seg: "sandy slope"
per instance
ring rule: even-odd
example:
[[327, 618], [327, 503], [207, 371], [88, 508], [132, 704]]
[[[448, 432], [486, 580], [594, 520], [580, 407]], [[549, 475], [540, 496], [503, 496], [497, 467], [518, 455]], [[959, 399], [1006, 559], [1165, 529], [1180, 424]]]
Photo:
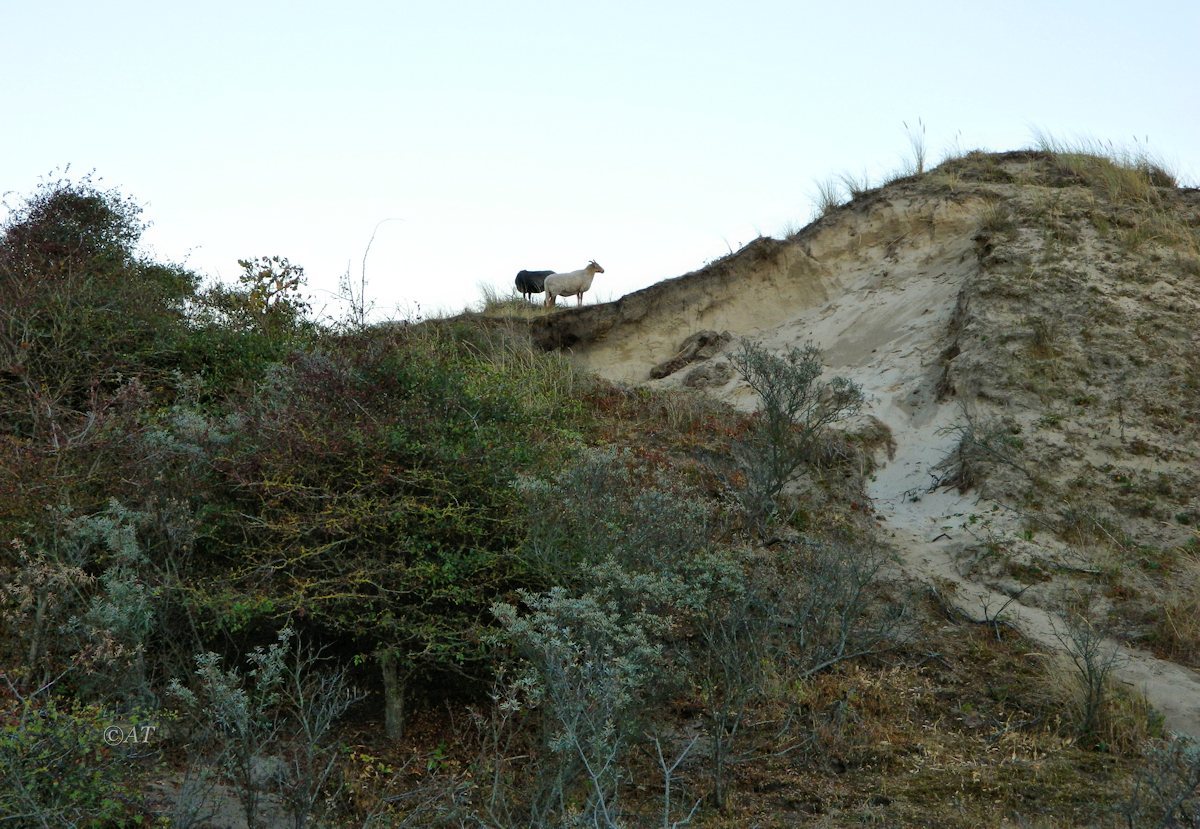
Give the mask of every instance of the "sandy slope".
[[[821, 348], [831, 373], [850, 377], [862, 385], [874, 415], [890, 427], [896, 443], [896, 455], [879, 470], [869, 486], [884, 537], [893, 541], [909, 576], [930, 584], [969, 617], [986, 621], [999, 615], [1047, 650], [1062, 650], [1056, 634], [1066, 625], [1051, 612], [1018, 599], [965, 577], [959, 561], [982, 516], [994, 527], [1014, 529], [1017, 521], [998, 505], [943, 488], [930, 493], [931, 467], [946, 455], [958, 438], [945, 430], [961, 416], [955, 399], [939, 401], [937, 391], [962, 286], [979, 264], [972, 239], [983, 205], [981, 201], [936, 199], [911, 202], [893, 196], [824, 219], [794, 242], [754, 245], [730, 260], [573, 317], [561, 317], [542, 333], [550, 344], [569, 345], [580, 364], [612, 380], [682, 387], [687, 367], [659, 381], [647, 380], [650, 368], [672, 356], [686, 336], [706, 328], [758, 339], [776, 349], [811, 341]], [[1200, 678], [1193, 671], [1110, 641], [1119, 654], [1118, 678], [1143, 690], [1173, 730], [1200, 737]], [[734, 379], [706, 391], [744, 409], [756, 404], [745, 385]]]

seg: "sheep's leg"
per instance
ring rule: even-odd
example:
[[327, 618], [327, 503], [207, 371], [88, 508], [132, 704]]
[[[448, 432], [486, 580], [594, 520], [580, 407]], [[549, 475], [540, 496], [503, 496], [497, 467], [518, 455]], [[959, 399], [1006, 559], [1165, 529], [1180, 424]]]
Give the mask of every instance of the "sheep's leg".
[[583, 293], [582, 291], [577, 294], [577, 307], [580, 307], [582, 304]]

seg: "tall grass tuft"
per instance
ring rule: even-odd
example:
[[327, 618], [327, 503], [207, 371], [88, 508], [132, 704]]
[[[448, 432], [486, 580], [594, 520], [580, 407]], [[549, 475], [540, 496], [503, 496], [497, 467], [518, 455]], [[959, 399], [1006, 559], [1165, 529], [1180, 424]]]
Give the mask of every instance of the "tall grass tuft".
[[910, 127], [906, 121], [902, 122], [907, 132], [912, 158], [909, 164], [909, 175], [922, 175], [925, 171], [928, 152], [925, 126], [922, 119], [918, 118], [916, 127]]
[[848, 172], [841, 174], [839, 177], [842, 184], [850, 195], [851, 199], [857, 199], [872, 191], [874, 188], [871, 183], [868, 175], [865, 170], [860, 176], [856, 176]]
[[817, 211], [818, 217], [823, 217], [830, 214], [842, 205], [844, 198], [837, 181], [831, 177], [815, 181], [816, 191], [814, 201]]
[[1195, 660], [1196, 654], [1200, 654], [1200, 556], [1187, 555], [1176, 566], [1172, 585], [1162, 599], [1163, 613], [1156, 626], [1155, 633], [1156, 644], [1176, 658]]
[[562, 407], [575, 405], [573, 401], [587, 389], [590, 382], [587, 375], [578, 369], [562, 351], [544, 352], [534, 346], [527, 333], [519, 323], [507, 322], [488, 328], [481, 334], [483, 341], [476, 356], [482, 364], [486, 364], [498, 379], [503, 378], [508, 394], [522, 405], [530, 417], [555, 415]]

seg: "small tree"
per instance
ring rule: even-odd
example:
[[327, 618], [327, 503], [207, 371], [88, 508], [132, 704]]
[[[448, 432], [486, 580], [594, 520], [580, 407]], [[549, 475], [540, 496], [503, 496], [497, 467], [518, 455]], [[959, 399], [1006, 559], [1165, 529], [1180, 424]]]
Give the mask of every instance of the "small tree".
[[[596, 826], [621, 826], [620, 791], [628, 773], [625, 760], [632, 743], [643, 738], [647, 712], [655, 701], [683, 682], [688, 645], [682, 633], [704, 614], [712, 596], [731, 592], [741, 577], [739, 563], [711, 545], [709, 521], [701, 497], [626, 455], [606, 450], [589, 450], [552, 480], [524, 484], [530, 511], [524, 555], [563, 583], [544, 592], [521, 591], [526, 611], [504, 602], [492, 607], [510, 642], [528, 665], [523, 687], [546, 716], [548, 757], [529, 816], [534, 825], [561, 825], [572, 817], [573, 794], [584, 791], [583, 823]], [[676, 768], [663, 757], [665, 786]], [[668, 790], [663, 813], [671, 813]]]
[[304, 268], [293, 264], [287, 258], [278, 256], [267, 256], [246, 260], [238, 260], [238, 264], [243, 270], [237, 280], [246, 292], [248, 309], [265, 320], [281, 319], [290, 323], [309, 310], [309, 304], [300, 293], [304, 280]]
[[1094, 623], [1085, 604], [1084, 609], [1073, 612], [1068, 618], [1066, 630], [1054, 629], [1054, 636], [1059, 641], [1075, 670], [1075, 678], [1078, 684], [1078, 695], [1075, 714], [1077, 732], [1082, 738], [1095, 739], [1107, 710], [1111, 693], [1111, 676], [1119, 661], [1119, 655], [1113, 644], [1107, 641], [1102, 628]]
[[768, 599], [747, 580], [723, 591], [726, 595], [712, 597], [697, 623], [698, 646], [695, 658], [695, 676], [705, 709], [707, 730], [711, 745], [712, 801], [719, 810], [726, 801], [727, 771], [734, 745], [749, 707], [765, 692], [765, 681], [779, 622], [766, 603]]
[[747, 575], [738, 580], [726, 578], [717, 584], [696, 624], [693, 669], [705, 711], [705, 724], [709, 742], [714, 805], [721, 807], [726, 799], [729, 767], [748, 758], [735, 749], [747, 712], [768, 693], [773, 677], [802, 680], [837, 663], [877, 651], [895, 636], [901, 609], [884, 607], [875, 588], [879, 570], [888, 561], [884, 550], [875, 546], [809, 540], [784, 546], [745, 564]]
[[486, 638], [494, 623], [487, 608], [519, 587], [537, 586], [524, 561], [513, 553], [522, 536], [521, 501], [511, 482], [546, 454], [532, 451], [543, 430], [516, 427], [533, 422], [530, 415], [571, 423], [563, 398], [548, 394], [533, 402], [516, 394], [523, 372], [496, 368], [467, 329], [433, 325], [410, 329], [369, 329], [328, 341], [328, 350], [296, 354], [272, 369], [245, 405], [245, 419], [220, 470], [225, 499], [208, 510], [214, 528], [204, 541], [212, 557], [224, 556], [243, 577], [221, 578], [212, 593], [244, 595], [258, 621], [282, 608], [303, 617], [308, 625], [353, 643], [357, 653], [375, 660], [384, 679], [386, 729], [393, 739], [402, 735], [406, 707], [423, 679], [453, 675], [481, 678], [491, 657]]
[[79, 181], [59, 180], [45, 183], [22, 204], [14, 207], [0, 230], [0, 368], [0, 434], [33, 439], [36, 446], [58, 453], [96, 438], [106, 410], [132, 378], [162, 377], [169, 371], [187, 335], [186, 306], [195, 295], [197, 276], [181, 268], [155, 263], [138, 254], [137, 245], [144, 227], [139, 205], [114, 190], [102, 191], [89, 176]]
[[789, 348], [781, 354], [771, 353], [761, 343], [746, 341], [730, 359], [734, 367], [760, 398], [761, 406], [751, 432], [738, 448], [737, 453], [747, 480], [743, 503], [753, 525], [761, 531], [778, 515], [780, 494], [798, 476], [800, 468], [812, 458], [815, 448], [829, 425], [852, 416], [862, 409], [864, 397], [859, 385], [843, 377], [820, 381], [822, 370], [819, 351], [813, 344]]

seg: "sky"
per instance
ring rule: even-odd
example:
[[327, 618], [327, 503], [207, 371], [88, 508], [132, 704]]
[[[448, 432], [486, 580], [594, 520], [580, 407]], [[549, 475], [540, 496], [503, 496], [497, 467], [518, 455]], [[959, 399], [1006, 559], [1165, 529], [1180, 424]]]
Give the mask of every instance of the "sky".
[[305, 268], [314, 307], [336, 316], [339, 275], [365, 276], [376, 318], [426, 316], [478, 304], [484, 285], [505, 295], [519, 269], [575, 270], [594, 258], [604, 267], [586, 300], [605, 301], [702, 266], [761, 235], [780, 235], [811, 220], [817, 181], [844, 173], [879, 179], [911, 162], [910, 136], [922, 134], [932, 163], [952, 151], [1018, 149], [1032, 144], [1034, 132], [1146, 146], [1190, 185], [1200, 181], [1200, 7], [1194, 0], [1143, 3], [1061, 0], [990, 2], [722, 2], [473, 2], [255, 2], [164, 3], [81, 0], [0, 1], [0, 188], [10, 204], [68, 165], [72, 176], [90, 172], [144, 206], [146, 253], [228, 282], [238, 275], [237, 260], [278, 254]]

